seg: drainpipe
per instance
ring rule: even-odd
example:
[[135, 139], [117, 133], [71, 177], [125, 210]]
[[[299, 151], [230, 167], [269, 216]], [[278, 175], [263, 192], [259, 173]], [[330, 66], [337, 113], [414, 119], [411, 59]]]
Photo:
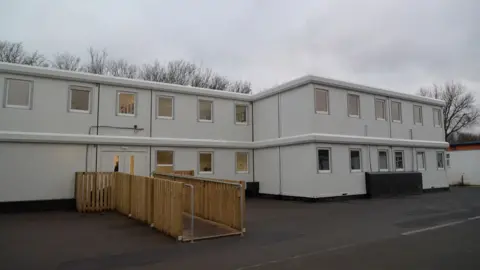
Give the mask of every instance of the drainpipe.
[[[367, 146], [368, 151], [369, 165], [369, 171], [372, 172], [372, 168], [371, 153], [371, 147], [369, 143]], [[364, 132], [364, 136], [367, 137], [368, 135], [368, 125], [363, 126], [365, 127]]]
[[[251, 103], [251, 130], [252, 134], [251, 135], [251, 139], [252, 143], [255, 141], [254, 136], [254, 105], [253, 107], [254, 102], [253, 101], [249, 102]], [[251, 151], [252, 153], [252, 181], [255, 182], [255, 151], [252, 147]], [[247, 120], [248, 122], [248, 119]]]
[[[411, 163], [412, 167], [412, 172], [416, 171], [415, 170], [414, 165], [414, 157], [415, 147], [412, 147], [412, 153], [411, 157], [412, 157]], [[410, 129], [410, 139], [413, 140], [413, 129]]]
[[[281, 138], [281, 118], [280, 111], [281, 113], [280, 106], [280, 94], [277, 94], [277, 127], [278, 125], [277, 136], [279, 138]], [[281, 197], [282, 193], [282, 172], [281, 167], [282, 169], [281, 160], [281, 146], [278, 146], [279, 170], [279, 194]]]

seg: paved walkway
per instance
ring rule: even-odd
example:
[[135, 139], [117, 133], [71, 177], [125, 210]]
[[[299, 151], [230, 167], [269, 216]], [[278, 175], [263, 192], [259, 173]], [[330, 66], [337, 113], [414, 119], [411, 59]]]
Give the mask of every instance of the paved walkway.
[[220, 269], [317, 269], [321, 266], [326, 269], [480, 269], [480, 263], [478, 259], [480, 238], [480, 212], [480, 188], [455, 188], [448, 192], [444, 192], [397, 198], [368, 200], [364, 199], [343, 202], [309, 203], [256, 199], [247, 201], [247, 232], [244, 237], [233, 237], [189, 243], [180, 243], [140, 223], [115, 213], [101, 214], [80, 214], [73, 212], [53, 212], [0, 215], [0, 269]]

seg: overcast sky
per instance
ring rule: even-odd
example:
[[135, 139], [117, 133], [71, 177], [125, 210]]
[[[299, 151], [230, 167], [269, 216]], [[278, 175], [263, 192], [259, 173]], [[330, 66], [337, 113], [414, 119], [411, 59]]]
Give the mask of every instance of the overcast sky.
[[168, 1], [44, 0], [2, 0], [0, 12], [0, 38], [12, 41], [22, 41], [28, 50], [38, 50], [50, 58], [56, 52], [66, 51], [85, 57], [87, 47], [106, 48], [112, 58], [122, 57], [133, 63], [142, 64], [157, 59], [163, 62], [176, 59], [183, 59], [199, 63], [233, 79], [251, 80], [255, 92], [306, 74], [311, 74], [404, 92], [413, 93], [420, 87], [451, 80], [461, 81], [480, 98], [480, 0], [368, 0], [356, 1], [328, 0], [265, 1], [259, 0], [174, 0]]

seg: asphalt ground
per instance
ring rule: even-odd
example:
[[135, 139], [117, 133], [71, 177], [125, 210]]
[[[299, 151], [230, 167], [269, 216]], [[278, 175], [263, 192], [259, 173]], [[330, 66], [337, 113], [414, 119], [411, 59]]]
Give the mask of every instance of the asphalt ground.
[[140, 223], [115, 213], [95, 214], [81, 214], [74, 212], [52, 212], [5, 214], [0, 215], [0, 269], [220, 269], [446, 269], [480, 269], [480, 188], [452, 188], [450, 191], [384, 199], [358, 199], [349, 201], [312, 203], [259, 199], [247, 200], [246, 234], [242, 237], [233, 237], [189, 243], [180, 243]]

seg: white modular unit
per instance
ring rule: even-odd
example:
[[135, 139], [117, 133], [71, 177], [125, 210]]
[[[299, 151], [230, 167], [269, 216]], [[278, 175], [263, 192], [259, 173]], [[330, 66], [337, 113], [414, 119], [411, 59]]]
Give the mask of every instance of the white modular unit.
[[[260, 193], [314, 198], [365, 194], [365, 172], [386, 171], [422, 171], [424, 189], [447, 187], [446, 168], [438, 168], [437, 155], [448, 146], [443, 139], [442, 120], [435, 115], [445, 103], [436, 100], [313, 76], [306, 76], [253, 95], [249, 95], [161, 83], [143, 81], [3, 63], [0, 64], [0, 167], [6, 178], [0, 182], [0, 202], [61, 199], [73, 199], [74, 171], [118, 171], [149, 175], [160, 167], [178, 170], [195, 170], [196, 175], [212, 178], [241, 180], [259, 183]], [[327, 152], [318, 153], [319, 149], [328, 150], [328, 170], [318, 168], [326, 165]], [[397, 163], [402, 165], [401, 169], [396, 168]]]

